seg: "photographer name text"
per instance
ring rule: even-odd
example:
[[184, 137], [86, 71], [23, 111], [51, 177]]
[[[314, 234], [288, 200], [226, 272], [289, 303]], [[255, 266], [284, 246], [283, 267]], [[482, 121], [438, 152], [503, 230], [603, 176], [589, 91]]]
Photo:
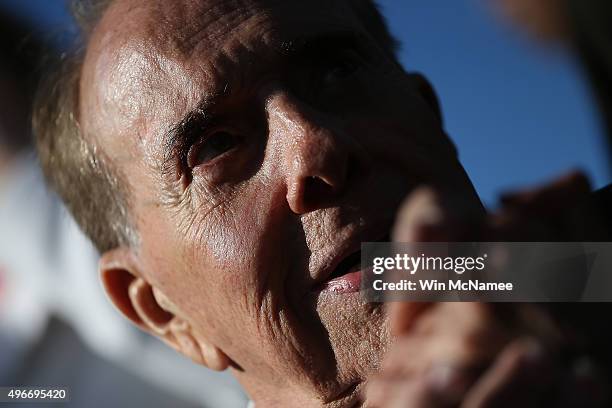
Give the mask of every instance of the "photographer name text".
[[420, 279], [417, 281], [403, 279], [397, 282], [386, 282], [381, 279], [373, 280], [373, 289], [377, 291], [455, 291], [511, 291], [515, 288], [512, 282], [484, 282], [477, 280], [451, 280], [444, 282], [439, 281], [435, 279]]

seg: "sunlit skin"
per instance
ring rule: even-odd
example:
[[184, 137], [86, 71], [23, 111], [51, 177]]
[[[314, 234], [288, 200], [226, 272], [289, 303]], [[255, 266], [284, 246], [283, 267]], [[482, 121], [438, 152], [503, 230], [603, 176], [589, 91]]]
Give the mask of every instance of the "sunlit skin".
[[259, 406], [341, 407], [354, 406], [367, 378], [378, 366], [390, 340], [382, 307], [365, 303], [357, 291], [334, 291], [325, 283], [339, 262], [359, 249], [360, 242], [388, 239], [398, 205], [416, 186], [426, 184], [460, 195], [478, 212], [482, 207], [438, 118], [429, 87], [421, 76], [408, 75], [365, 29], [345, 0], [291, 1], [188, 1], [116, 0], [92, 35], [81, 76], [79, 119], [84, 136], [125, 176], [130, 192], [130, 212], [140, 242], [105, 253], [100, 264], [103, 281], [112, 300], [134, 322], [193, 359], [214, 369], [230, 369]]

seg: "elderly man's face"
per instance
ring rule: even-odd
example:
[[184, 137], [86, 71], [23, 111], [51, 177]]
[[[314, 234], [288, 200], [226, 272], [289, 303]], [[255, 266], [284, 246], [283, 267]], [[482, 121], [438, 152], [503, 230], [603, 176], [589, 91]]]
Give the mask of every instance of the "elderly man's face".
[[[222, 356], [230, 361], [237, 376], [257, 400], [266, 391], [270, 403], [291, 399], [302, 406], [331, 403], [334, 407], [352, 403], [366, 376], [375, 369], [389, 339], [381, 307], [363, 302], [358, 290], [355, 256], [362, 241], [387, 240], [398, 204], [417, 185], [427, 183], [451, 189], [479, 203], [424, 92], [424, 82], [405, 73], [367, 30], [347, 0], [244, 0], [228, 1], [210, 0], [158, 1], [117, 0], [94, 32], [81, 78], [80, 118], [84, 132], [125, 176], [130, 192], [130, 213], [140, 237], [139, 246], [106, 254], [102, 265], [110, 295], [126, 314], [193, 358], [195, 348], [207, 364], [223, 369]], [[159, 313], [158, 302], [172, 313]]]

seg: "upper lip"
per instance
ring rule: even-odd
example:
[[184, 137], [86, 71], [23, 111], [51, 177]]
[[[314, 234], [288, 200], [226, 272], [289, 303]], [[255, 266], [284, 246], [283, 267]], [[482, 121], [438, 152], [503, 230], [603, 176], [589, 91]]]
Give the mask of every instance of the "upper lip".
[[342, 242], [339, 246], [340, 248], [335, 255], [331, 256], [330, 261], [317, 273], [315, 281], [315, 287], [317, 287], [328, 281], [331, 276], [335, 274], [336, 270], [345, 259], [361, 250], [361, 244], [364, 242], [369, 242], [388, 241], [390, 238], [390, 226], [382, 230], [379, 229], [374, 232], [370, 230], [365, 230], [352, 236], [348, 239]]

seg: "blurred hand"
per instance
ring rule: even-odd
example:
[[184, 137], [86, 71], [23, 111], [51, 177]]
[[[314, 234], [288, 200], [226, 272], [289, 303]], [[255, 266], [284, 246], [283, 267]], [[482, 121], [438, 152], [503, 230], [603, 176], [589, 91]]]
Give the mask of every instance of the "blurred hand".
[[560, 0], [493, 0], [494, 5], [502, 15], [534, 38], [547, 42], [560, 41], [558, 40], [566, 41], [569, 36], [569, 21], [566, 1]]
[[542, 186], [524, 191], [502, 194], [501, 199], [501, 206], [497, 211], [486, 214], [467, 206], [459, 199], [444, 196], [430, 188], [422, 188], [415, 191], [406, 201], [398, 213], [393, 233], [393, 240], [397, 242], [454, 242], [458, 241], [489, 242], [537, 242], [563, 242], [596, 241], [609, 235], [609, 231], [605, 231], [599, 211], [591, 202], [591, 188], [585, 176], [579, 172], [572, 172]]
[[[367, 407], [540, 407], [602, 407], [606, 391], [603, 377], [586, 357], [577, 358], [566, 351], [573, 346], [556, 325], [556, 320], [546, 311], [533, 304], [434, 303], [394, 303], [391, 312], [392, 332], [399, 337], [386, 358], [378, 375], [370, 380], [366, 393]], [[430, 189], [420, 189], [411, 196], [399, 212], [393, 236], [396, 242], [453, 241], [577, 241], [603, 233], [595, 211], [589, 208], [590, 187], [585, 177], [579, 173], [572, 173], [540, 188], [503, 195], [499, 211], [485, 215], [462, 205], [460, 201], [442, 200], [441, 195]]]
[[406, 327], [404, 312], [410, 304], [396, 304], [391, 312], [395, 330], [399, 329], [398, 340], [386, 357], [379, 374], [369, 380], [365, 396], [366, 406], [380, 408], [403, 407], [417, 408], [458, 407], [473, 408], [496, 407], [603, 407], [605, 387], [591, 363], [585, 359], [568, 362], [562, 358], [558, 347], [548, 339], [541, 339], [499, 319], [493, 306], [481, 303], [439, 303], [424, 309], [412, 327]]

